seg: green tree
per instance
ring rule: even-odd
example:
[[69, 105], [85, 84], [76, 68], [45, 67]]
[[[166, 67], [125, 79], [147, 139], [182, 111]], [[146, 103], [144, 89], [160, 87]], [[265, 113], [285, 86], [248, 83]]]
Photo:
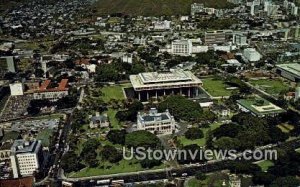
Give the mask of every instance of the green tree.
[[203, 173], [200, 171], [199, 171], [195, 174], [195, 178], [198, 180], [201, 180], [202, 181], [207, 179], [207, 176]]
[[134, 147], [134, 148], [138, 147], [142, 147], [149, 148], [147, 147], [155, 148], [160, 147], [161, 144], [159, 139], [158, 138], [158, 137], [151, 133], [147, 131], [137, 131], [130, 133], [126, 135], [125, 140], [125, 145], [128, 147]]
[[126, 130], [110, 130], [107, 135], [107, 139], [114, 144], [118, 144], [123, 145], [125, 144]]
[[166, 110], [167, 108], [171, 113], [177, 120], [182, 119], [180, 120], [191, 121], [197, 121], [202, 118], [203, 112], [203, 111], [199, 104], [182, 96], [177, 95], [175, 96], [170, 96], [165, 100], [158, 105], [158, 110], [161, 112]]
[[103, 159], [108, 161], [112, 163], [115, 163], [120, 161], [121, 159], [122, 161], [122, 154], [114, 147], [109, 145], [105, 145], [101, 151], [101, 155]]
[[240, 145], [239, 140], [235, 138], [226, 137], [222, 137], [218, 139], [213, 143], [214, 147], [218, 148], [219, 149], [225, 150], [238, 149]]
[[200, 139], [204, 137], [204, 135], [201, 129], [194, 127], [193, 128], [189, 128], [185, 133], [185, 136], [186, 138], [191, 140]]

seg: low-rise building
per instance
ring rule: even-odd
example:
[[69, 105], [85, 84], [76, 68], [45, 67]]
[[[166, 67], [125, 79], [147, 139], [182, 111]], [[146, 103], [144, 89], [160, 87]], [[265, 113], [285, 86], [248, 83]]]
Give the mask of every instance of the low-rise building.
[[289, 64], [284, 64], [276, 65], [276, 72], [282, 76], [283, 77], [295, 82], [300, 82], [300, 64], [298, 63], [287, 63]]
[[64, 97], [68, 95], [68, 90], [67, 86], [68, 82], [68, 79], [62, 79], [60, 83], [58, 83], [58, 86], [54, 86], [54, 88], [51, 84], [51, 80], [47, 80], [44, 82], [42, 84], [37, 92], [33, 94], [35, 100], [36, 99], [45, 99], [56, 100]]
[[11, 155], [11, 149], [12, 143], [8, 142], [4, 142], [0, 147], [0, 161], [9, 160]]
[[250, 62], [256, 62], [260, 60], [261, 58], [261, 54], [258, 52], [253, 48], [246, 48], [245, 50], [244, 48], [243, 54], [246, 59]]
[[143, 101], [147, 100], [152, 97], [158, 98], [159, 96], [163, 96], [167, 95], [176, 94], [184, 95], [191, 98], [198, 96], [199, 92], [199, 87], [202, 86], [202, 81], [198, 78], [190, 71], [174, 70], [169, 71], [171, 72], [163, 72], [159, 73], [157, 72], [153, 72], [141, 73], [137, 75], [130, 75], [130, 80], [135, 92], [135, 94], [139, 100]]
[[285, 112], [285, 110], [284, 110], [278, 106], [262, 98], [254, 98], [250, 99], [242, 99], [237, 101], [238, 106], [241, 111], [245, 112], [249, 112], [253, 115], [258, 117], [275, 116], [281, 113]]
[[165, 20], [163, 21], [156, 21], [152, 24], [154, 24], [154, 30], [167, 30], [171, 29], [171, 21]]
[[197, 14], [198, 13], [204, 12], [204, 4], [200, 3], [193, 3], [191, 6], [191, 15], [193, 16]]
[[175, 132], [176, 130], [176, 122], [174, 118], [167, 109], [164, 113], [158, 113], [157, 109], [153, 108], [148, 112], [150, 113], [138, 113], [137, 118], [137, 130], [145, 130], [155, 134], [171, 134]]
[[90, 116], [90, 122], [89, 127], [92, 128], [105, 128], [109, 127], [110, 124], [108, 120], [107, 114], [101, 115], [100, 116], [99, 111], [98, 113], [97, 111], [95, 116]]

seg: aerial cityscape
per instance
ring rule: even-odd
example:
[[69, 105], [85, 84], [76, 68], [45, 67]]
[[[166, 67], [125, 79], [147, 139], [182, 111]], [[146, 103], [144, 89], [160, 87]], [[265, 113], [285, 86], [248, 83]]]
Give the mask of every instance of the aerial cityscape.
[[0, 187], [234, 187], [300, 187], [300, 0], [10, 0], [0, 0]]

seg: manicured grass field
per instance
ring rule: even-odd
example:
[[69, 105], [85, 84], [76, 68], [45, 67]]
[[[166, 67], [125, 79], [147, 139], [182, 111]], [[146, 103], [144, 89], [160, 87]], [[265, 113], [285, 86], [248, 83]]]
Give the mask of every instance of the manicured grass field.
[[194, 144], [198, 144], [196, 145], [203, 147], [201, 146], [205, 146], [206, 142], [207, 133], [209, 130], [210, 129], [211, 131], [221, 126], [223, 124], [219, 123], [214, 123], [209, 127], [211, 128], [201, 128], [201, 130], [202, 130], [204, 134], [204, 138], [194, 140], [190, 140], [186, 138], [184, 137], [186, 136], [183, 136], [179, 137], [179, 139], [180, 143], [184, 146]]
[[226, 88], [228, 87], [223, 80], [219, 80], [214, 78], [209, 78], [205, 79], [202, 79], [203, 85], [203, 87], [211, 96], [216, 97], [226, 96], [230, 96], [232, 92], [232, 90], [227, 90]]
[[275, 164], [271, 161], [269, 160], [266, 160], [262, 161], [256, 164], [260, 167], [261, 167], [262, 171], [267, 171], [269, 167], [273, 166]]
[[257, 87], [262, 90], [268, 93], [269, 94], [274, 95], [274, 96], [278, 95], [283, 91], [285, 91], [289, 89], [289, 85], [285, 83], [279, 79], [274, 80], [270, 79], [260, 79], [258, 80], [252, 80], [248, 81], [254, 86]]
[[203, 181], [198, 180], [195, 178], [193, 178], [189, 180], [187, 184], [189, 184], [186, 186], [191, 187], [198, 187], [205, 186], [207, 184], [207, 180]]
[[129, 84], [122, 84], [124, 85], [120, 85], [106, 86], [101, 89], [101, 90], [103, 94], [104, 95], [100, 97], [105, 101], [103, 102], [107, 102], [111, 100], [111, 99], [120, 100], [124, 99], [125, 98], [123, 92], [123, 88], [129, 87], [131, 85]]
[[[78, 172], [69, 174], [68, 177], [74, 177], [72, 178], [81, 177], [85, 177], [102, 175], [106, 175], [120, 173], [133, 172], [145, 170], [141, 166], [138, 162], [134, 160], [130, 161], [125, 160], [121, 160], [120, 162], [116, 164], [106, 163], [101, 163], [101, 165], [99, 167], [95, 168], [85, 168]], [[164, 167], [164, 165], [162, 165], [152, 168], [153, 169], [160, 169]], [[100, 167], [104, 167], [105, 168], [100, 168]]]
[[111, 108], [109, 108], [107, 112], [108, 118], [109, 116], [109, 120], [111, 124], [111, 125], [113, 128], [114, 129], [119, 129], [121, 128], [121, 124], [123, 124], [117, 120], [115, 116], [118, 111]]
[[[187, 183], [187, 187], [204, 187], [208, 186], [215, 187], [220, 187], [222, 186], [227, 187], [229, 186], [227, 176], [226, 174], [218, 172], [207, 175], [207, 178], [205, 180], [201, 181], [194, 178], [189, 179]], [[223, 185], [223, 182], [225, 182], [225, 185]]]
[[41, 140], [42, 141], [42, 145], [46, 147], [48, 147], [50, 143], [50, 137], [53, 132], [53, 130], [51, 129], [43, 129], [43, 130], [39, 132], [36, 138], [37, 140]]

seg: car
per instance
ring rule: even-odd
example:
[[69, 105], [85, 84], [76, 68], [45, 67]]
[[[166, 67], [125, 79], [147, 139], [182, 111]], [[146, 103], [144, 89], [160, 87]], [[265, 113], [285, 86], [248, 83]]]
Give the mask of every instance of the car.
[[182, 173], [182, 177], [185, 177], [189, 175], [186, 173]]

